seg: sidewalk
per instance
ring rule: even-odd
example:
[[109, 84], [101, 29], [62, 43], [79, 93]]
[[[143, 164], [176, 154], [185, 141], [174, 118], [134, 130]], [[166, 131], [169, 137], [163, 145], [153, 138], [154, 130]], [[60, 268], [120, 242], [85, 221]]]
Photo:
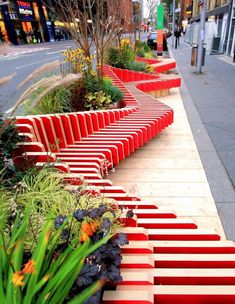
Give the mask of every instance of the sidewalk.
[[191, 47], [183, 41], [181, 37], [181, 44], [177, 50], [170, 49], [171, 56], [175, 58], [177, 62], [177, 71], [182, 75], [183, 84], [180, 90], [181, 95], [187, 115], [209, 184], [227, 237], [229, 239], [235, 240], [235, 194], [234, 190], [235, 182], [235, 65], [230, 59], [223, 55], [206, 55], [206, 64], [201, 75], [195, 74], [196, 68], [190, 66], [191, 58]]
[[130, 193], [141, 197], [142, 201], [156, 204], [161, 212], [172, 212], [176, 214], [178, 218], [183, 219], [191, 218], [198, 225], [199, 229], [209, 231], [214, 230], [225, 240], [224, 233], [207, 180], [195, 143], [187, 118], [179, 91], [179, 89], [171, 89], [171, 95], [158, 99], [169, 106], [174, 110], [174, 123], [133, 154], [125, 161], [116, 166], [115, 172], [111, 173], [109, 177], [116, 185], [124, 186]]
[[25, 45], [13, 46], [6, 44], [0, 44], [0, 57], [5, 56], [19, 55], [23, 54], [36, 52], [45, 50], [49, 49], [46, 45], [42, 44], [35, 44]]

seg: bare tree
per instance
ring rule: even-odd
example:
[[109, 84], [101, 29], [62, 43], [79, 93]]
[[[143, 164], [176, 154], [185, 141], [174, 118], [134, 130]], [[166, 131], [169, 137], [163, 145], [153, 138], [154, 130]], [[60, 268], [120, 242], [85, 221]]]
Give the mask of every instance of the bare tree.
[[[91, 56], [91, 47], [94, 43], [96, 51], [96, 58], [97, 66], [103, 66], [104, 60], [104, 55], [107, 48], [110, 44], [114, 42], [123, 29], [122, 18], [125, 18], [125, 14], [120, 19], [121, 11], [126, 11], [117, 4], [121, 2], [117, 0], [108, 1], [104, 0], [45, 0], [45, 3], [57, 18], [64, 23], [64, 25], [71, 34], [71, 35], [78, 47], [82, 48], [87, 56]], [[114, 4], [116, 4], [116, 10], [112, 9]], [[128, 2], [132, 2], [128, 0], [122, 3]], [[111, 6], [109, 2], [113, 2]]]
[[157, 5], [161, 2], [158, 0], [145, 0], [148, 2], [146, 2], [149, 14], [148, 16], [148, 20], [150, 19], [151, 21], [151, 25], [153, 22], [156, 11], [156, 9]]

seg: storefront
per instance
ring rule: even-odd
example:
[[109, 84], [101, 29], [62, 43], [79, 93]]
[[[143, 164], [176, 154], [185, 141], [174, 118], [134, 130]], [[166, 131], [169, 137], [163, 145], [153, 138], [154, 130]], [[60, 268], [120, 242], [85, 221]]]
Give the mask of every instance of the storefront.
[[232, 7], [230, 23], [229, 33], [228, 37], [228, 41], [226, 53], [230, 56], [234, 58], [235, 61], [235, 0], [233, 0]]
[[10, 1], [8, 5], [3, 6], [2, 13], [4, 12], [4, 17], [2, 23], [9, 39], [13, 44], [23, 44], [38, 43], [48, 41], [50, 41], [47, 26], [48, 17], [46, 7], [42, 4], [40, 0], [30, 1], [31, 0], [23, 1], [19, 0]]
[[0, 43], [3, 42], [8, 42], [8, 36], [7, 32], [3, 18], [3, 15], [0, 9]]

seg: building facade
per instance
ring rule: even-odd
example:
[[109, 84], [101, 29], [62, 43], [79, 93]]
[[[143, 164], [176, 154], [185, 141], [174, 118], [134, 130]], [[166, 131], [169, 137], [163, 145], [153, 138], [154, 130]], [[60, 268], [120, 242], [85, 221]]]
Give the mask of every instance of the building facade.
[[117, 20], [119, 20], [121, 24], [124, 31], [128, 32], [133, 30], [133, 9], [132, 0], [120, 0], [116, 1], [107, 1], [107, 5], [108, 15], [111, 16], [115, 16]]
[[192, 7], [193, 1], [191, 0], [181, 0], [180, 3], [180, 18], [181, 24], [184, 20], [185, 21], [189, 22], [191, 20], [192, 16]]
[[0, 3], [0, 30], [4, 39], [4, 41], [13, 43], [15, 45], [19, 44], [36, 43], [50, 41], [47, 22], [49, 23], [47, 11], [41, 0], [28, 0], [26, 1], [16, 0]]
[[228, 35], [228, 40], [227, 45], [226, 54], [234, 58], [235, 61], [235, 0], [233, 0], [232, 7], [230, 15], [230, 21]]
[[[210, 53], [222, 53], [226, 52], [228, 41], [228, 36], [230, 25], [230, 18], [232, 6], [232, 0], [204, 0], [208, 2], [206, 2], [206, 35], [205, 39], [207, 52]], [[194, 0], [193, 3], [193, 11], [191, 31], [192, 31], [193, 42], [197, 42], [199, 30], [200, 12], [202, 8], [202, 0]]]

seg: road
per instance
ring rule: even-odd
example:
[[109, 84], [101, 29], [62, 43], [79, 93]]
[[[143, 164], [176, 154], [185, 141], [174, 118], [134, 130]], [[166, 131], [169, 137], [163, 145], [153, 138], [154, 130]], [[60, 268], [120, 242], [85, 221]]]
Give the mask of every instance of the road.
[[20, 83], [30, 74], [36, 69], [41, 66], [52, 61], [57, 60], [63, 61], [62, 51], [68, 48], [74, 48], [75, 46], [72, 41], [63, 41], [65, 42], [51, 43], [47, 43], [35, 46], [33, 45], [21, 47], [15, 47], [11, 49], [11, 55], [3, 56], [0, 57], [0, 78], [11, 74], [16, 73], [13, 79], [5, 85], [0, 87], [0, 111], [8, 113], [14, 105], [17, 98], [22, 91], [18, 90], [16, 93], [16, 86]]

